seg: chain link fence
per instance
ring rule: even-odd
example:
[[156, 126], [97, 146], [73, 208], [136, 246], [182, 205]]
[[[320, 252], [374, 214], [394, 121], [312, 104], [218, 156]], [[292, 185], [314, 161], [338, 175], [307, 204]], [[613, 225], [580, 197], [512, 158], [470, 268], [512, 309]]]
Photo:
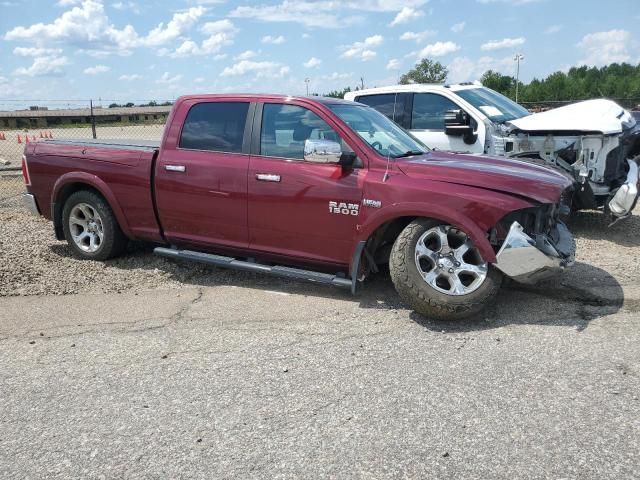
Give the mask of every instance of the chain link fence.
[[21, 173], [21, 159], [26, 144], [33, 142], [42, 142], [51, 139], [113, 139], [160, 140], [171, 105], [159, 105], [151, 104], [143, 106], [122, 106], [115, 103], [95, 102], [31, 101], [28, 107], [16, 110], [9, 100], [2, 100], [0, 104], [0, 208], [19, 206], [20, 196], [25, 190]]

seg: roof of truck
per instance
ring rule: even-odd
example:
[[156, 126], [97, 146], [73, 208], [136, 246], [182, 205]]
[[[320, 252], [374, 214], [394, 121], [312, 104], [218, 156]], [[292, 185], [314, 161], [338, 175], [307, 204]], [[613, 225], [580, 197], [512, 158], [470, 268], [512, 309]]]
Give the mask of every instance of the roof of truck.
[[342, 99], [333, 97], [294, 95], [271, 94], [265, 93], [261, 94], [257, 93], [226, 93], [224, 94], [201, 94], [187, 95], [180, 97], [177, 101], [192, 99], [199, 99], [199, 100], [228, 98], [253, 100], [257, 101], [269, 99], [273, 99], [284, 100], [288, 99], [293, 100], [305, 100], [325, 104], [351, 104], [353, 103]]
[[468, 83], [452, 84], [402, 84], [358, 90], [349, 92], [345, 94], [345, 99], [352, 99], [358, 96], [365, 95], [404, 92], [424, 92], [447, 89], [447, 90], [456, 91], [483, 87], [479, 82], [469, 82]]

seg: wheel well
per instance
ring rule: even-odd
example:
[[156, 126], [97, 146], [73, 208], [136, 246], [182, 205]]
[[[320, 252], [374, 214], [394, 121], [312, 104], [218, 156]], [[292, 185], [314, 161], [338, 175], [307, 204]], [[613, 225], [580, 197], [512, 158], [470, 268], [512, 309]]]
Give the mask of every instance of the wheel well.
[[63, 226], [62, 213], [66, 202], [71, 195], [79, 191], [89, 191], [98, 195], [104, 199], [104, 197], [101, 192], [94, 187], [88, 184], [79, 182], [75, 182], [63, 186], [58, 193], [54, 201], [52, 215], [55, 232], [57, 240], [65, 240]]
[[408, 225], [418, 217], [412, 216], [405, 216], [396, 218], [381, 225], [372, 233], [367, 241], [367, 251], [375, 261], [376, 265], [380, 265], [388, 263], [392, 247], [396, 239], [404, 229]]

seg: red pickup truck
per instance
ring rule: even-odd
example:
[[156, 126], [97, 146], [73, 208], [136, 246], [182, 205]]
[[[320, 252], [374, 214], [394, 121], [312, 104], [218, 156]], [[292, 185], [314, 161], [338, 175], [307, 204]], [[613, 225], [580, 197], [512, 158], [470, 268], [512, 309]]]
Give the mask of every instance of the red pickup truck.
[[372, 107], [336, 99], [264, 95], [193, 95], [177, 99], [160, 143], [117, 141], [46, 141], [27, 144], [23, 161], [27, 206], [52, 221], [57, 239], [66, 239], [77, 258], [104, 260], [123, 253], [128, 240], [154, 242], [157, 255], [337, 285], [355, 290], [361, 281], [387, 263], [394, 284], [402, 299], [417, 311], [432, 318], [461, 318], [478, 312], [497, 293], [504, 275], [529, 284], [554, 274], [573, 262], [574, 242], [559, 216], [568, 209], [566, 191], [572, 183], [554, 170], [522, 161], [432, 151]]

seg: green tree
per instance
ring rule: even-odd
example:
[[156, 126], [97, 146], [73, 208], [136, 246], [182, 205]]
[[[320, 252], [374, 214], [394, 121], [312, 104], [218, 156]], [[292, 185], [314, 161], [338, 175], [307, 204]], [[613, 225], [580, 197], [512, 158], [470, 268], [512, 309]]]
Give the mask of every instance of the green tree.
[[351, 92], [352, 90], [350, 86], [346, 87], [341, 90], [333, 90], [323, 96], [327, 97], [338, 98], [342, 99], [346, 93]]
[[448, 70], [444, 65], [439, 62], [424, 58], [419, 62], [409, 71], [401, 76], [399, 83], [401, 84], [424, 83], [443, 83], [446, 79], [448, 74]]
[[515, 80], [513, 77], [501, 74], [492, 70], [489, 70], [483, 74], [480, 81], [486, 87], [494, 90], [506, 96], [510, 96], [515, 88]]

